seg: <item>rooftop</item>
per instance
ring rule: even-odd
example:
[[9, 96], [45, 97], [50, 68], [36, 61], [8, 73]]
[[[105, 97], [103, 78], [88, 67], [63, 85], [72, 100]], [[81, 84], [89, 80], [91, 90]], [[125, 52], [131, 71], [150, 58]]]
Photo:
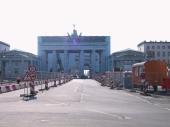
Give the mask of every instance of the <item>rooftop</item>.
[[170, 42], [166, 41], [144, 41], [140, 43], [136, 46], [138, 47], [143, 44], [148, 43], [170, 43]]
[[4, 42], [0, 41], [0, 44], [6, 45], [6, 46], [10, 47], [10, 45]]
[[80, 42], [102, 42], [106, 41], [106, 37], [109, 37], [107, 36], [82, 36], [75, 38], [71, 38], [67, 36], [40, 36], [42, 42], [73, 42], [71, 41], [76, 40]]

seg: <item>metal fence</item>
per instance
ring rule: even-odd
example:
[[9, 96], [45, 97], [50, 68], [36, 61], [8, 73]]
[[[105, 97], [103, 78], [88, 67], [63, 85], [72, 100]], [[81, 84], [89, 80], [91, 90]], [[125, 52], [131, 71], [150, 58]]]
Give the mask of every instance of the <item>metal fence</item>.
[[106, 73], [94, 74], [93, 77], [94, 79], [100, 82], [102, 86], [115, 87], [122, 87], [123, 83], [123, 72], [104, 72]]

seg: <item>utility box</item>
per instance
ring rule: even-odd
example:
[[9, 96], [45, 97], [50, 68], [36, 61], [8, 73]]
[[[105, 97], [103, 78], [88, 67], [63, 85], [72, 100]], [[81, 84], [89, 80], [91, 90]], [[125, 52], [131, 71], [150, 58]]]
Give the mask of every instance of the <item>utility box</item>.
[[124, 72], [123, 73], [123, 87], [126, 89], [132, 89], [132, 72], [130, 71], [126, 71]]

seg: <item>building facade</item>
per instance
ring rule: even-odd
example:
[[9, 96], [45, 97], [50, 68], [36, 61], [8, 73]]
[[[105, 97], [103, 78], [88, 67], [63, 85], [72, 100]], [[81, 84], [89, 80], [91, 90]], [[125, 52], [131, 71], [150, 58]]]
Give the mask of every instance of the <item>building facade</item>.
[[0, 53], [3, 52], [11, 50], [10, 49], [10, 45], [4, 42], [0, 41]]
[[130, 71], [132, 70], [132, 66], [134, 63], [141, 62], [145, 60], [145, 54], [142, 52], [130, 49], [125, 49], [127, 50], [124, 50], [113, 53], [112, 54], [110, 57], [110, 63], [112, 71]]
[[82, 74], [84, 70], [89, 70], [92, 72], [103, 72], [107, 70], [108, 70], [109, 64], [108, 57], [109, 59], [110, 51], [110, 36], [84, 36], [78, 35], [76, 30], [74, 29], [72, 34], [67, 36], [39, 36], [38, 39], [38, 55], [40, 59], [40, 67], [42, 71], [46, 71], [57, 72], [62, 71], [66, 73], [75, 73]]
[[39, 63], [37, 57], [37, 56], [31, 53], [15, 50], [9, 50], [11, 51], [1, 52], [0, 55], [0, 77], [1, 81], [4, 80], [15, 80], [17, 76], [22, 78], [25, 74], [26, 70], [27, 70], [29, 65], [34, 65], [37, 69], [38, 71], [39, 67]]
[[148, 41], [144, 41], [138, 44], [138, 50], [145, 53], [146, 55], [146, 59], [151, 59], [165, 61], [170, 68], [170, 42], [165, 41], [163, 42], [164, 41], [156, 42], [158, 41], [154, 41], [146, 42]]

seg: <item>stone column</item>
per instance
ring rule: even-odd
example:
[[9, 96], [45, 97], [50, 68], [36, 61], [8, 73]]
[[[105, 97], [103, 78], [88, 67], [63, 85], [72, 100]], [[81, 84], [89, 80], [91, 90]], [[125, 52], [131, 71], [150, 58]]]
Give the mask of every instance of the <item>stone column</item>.
[[68, 72], [68, 59], [69, 61], [68, 54], [68, 50], [64, 50], [64, 72]]
[[84, 69], [84, 51], [82, 50], [80, 50], [80, 73], [83, 74], [84, 72], [83, 73]]
[[1, 77], [2, 75], [2, 80], [5, 79], [6, 71], [6, 69], [7, 61], [1, 61], [2, 64], [1, 68], [2, 66], [1, 70], [2, 68]]
[[105, 51], [103, 49], [102, 56], [102, 71], [105, 72], [106, 70], [106, 64]]
[[99, 57], [100, 61], [100, 72], [103, 72], [105, 69], [105, 63], [104, 65], [105, 61], [104, 56], [104, 51], [102, 49], [100, 52], [100, 59]]
[[32, 55], [29, 60], [30, 62], [29, 61], [30, 65], [33, 65], [33, 60]]
[[92, 50], [91, 53], [91, 68], [92, 72], [95, 72], [95, 66], [96, 62], [95, 57], [95, 50]]
[[23, 68], [21, 70], [20, 68], [22, 75], [25, 75], [25, 71], [27, 68], [27, 66], [26, 66], [23, 58], [22, 57], [21, 64]]
[[7, 66], [7, 72], [5, 76], [11, 78], [11, 77], [14, 73], [12, 67], [13, 67], [13, 63], [12, 60], [9, 60]]
[[52, 72], [56, 72], [57, 70], [57, 54], [55, 50], [53, 50], [52, 53]]
[[102, 65], [101, 67], [102, 63], [101, 65], [102, 61], [101, 56], [101, 51], [99, 51], [99, 72], [103, 72], [101, 71]]
[[42, 51], [41, 60], [41, 66], [42, 64], [41, 70], [44, 71], [48, 71], [48, 53], [46, 51]]

